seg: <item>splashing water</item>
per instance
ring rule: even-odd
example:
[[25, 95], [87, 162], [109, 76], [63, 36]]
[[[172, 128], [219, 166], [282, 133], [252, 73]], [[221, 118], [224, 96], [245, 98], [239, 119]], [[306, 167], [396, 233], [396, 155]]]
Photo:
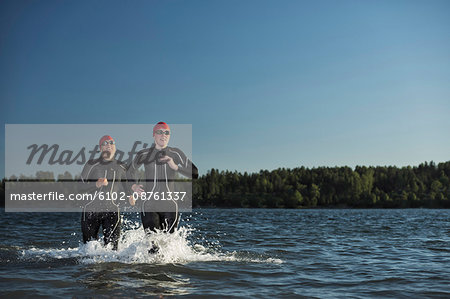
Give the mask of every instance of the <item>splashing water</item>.
[[[198, 244], [188, 239], [196, 229], [189, 227], [181, 227], [171, 234], [160, 231], [150, 234], [146, 234], [141, 224], [137, 223], [127, 223], [127, 226], [133, 228], [122, 231], [117, 251], [112, 250], [112, 245], [104, 246], [102, 240], [91, 241], [85, 244], [80, 243], [79, 248], [55, 249], [43, 249], [33, 248], [22, 251], [22, 258], [43, 260], [54, 259], [76, 259], [78, 263], [86, 264], [110, 262], [116, 262], [134, 264], [144, 263], [159, 264], [179, 263], [182, 264], [194, 262], [216, 261], [266, 263], [272, 263], [281, 264], [282, 260], [274, 258], [268, 258], [240, 252], [223, 252], [216, 246], [211, 246]], [[152, 254], [148, 252], [154, 243], [160, 248], [156, 253]]]

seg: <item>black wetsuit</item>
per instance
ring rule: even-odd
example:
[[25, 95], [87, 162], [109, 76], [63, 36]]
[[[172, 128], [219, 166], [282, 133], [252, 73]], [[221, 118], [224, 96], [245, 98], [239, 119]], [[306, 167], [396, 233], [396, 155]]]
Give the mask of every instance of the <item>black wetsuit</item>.
[[[124, 199], [131, 192], [127, 192], [126, 167], [124, 163], [116, 160], [108, 161], [101, 158], [93, 160], [89, 160], [84, 167], [81, 176], [82, 182], [86, 185], [85, 192], [92, 194], [96, 194], [94, 201], [88, 203], [84, 206], [81, 221], [81, 225], [84, 244], [88, 241], [97, 239], [100, 226], [102, 226], [105, 245], [112, 242], [115, 250], [117, 249], [118, 241], [120, 234], [120, 230], [121, 224], [118, 204], [120, 199]], [[96, 183], [99, 178], [104, 178], [106, 177], [108, 181], [108, 185], [97, 188]], [[100, 191], [102, 194], [103, 200], [100, 200]], [[105, 200], [107, 199], [117, 199], [115, 200]]]
[[[198, 172], [197, 167], [186, 156], [180, 149], [169, 147], [159, 150], [153, 145], [152, 147], [139, 151], [128, 169], [128, 176], [129, 184], [139, 184], [137, 169], [144, 164], [145, 176], [145, 181], [143, 185], [145, 192], [166, 192], [175, 190], [175, 180], [177, 172], [188, 178], [198, 178]], [[141, 217], [144, 229], [148, 232], [153, 231], [157, 229], [169, 231], [171, 234], [176, 228], [179, 221], [178, 213], [169, 211], [162, 212], [148, 211], [148, 206], [144, 208], [145, 202], [141, 204]], [[178, 167], [177, 171], [173, 170], [166, 162], [159, 162], [159, 157], [164, 156], [170, 156]]]

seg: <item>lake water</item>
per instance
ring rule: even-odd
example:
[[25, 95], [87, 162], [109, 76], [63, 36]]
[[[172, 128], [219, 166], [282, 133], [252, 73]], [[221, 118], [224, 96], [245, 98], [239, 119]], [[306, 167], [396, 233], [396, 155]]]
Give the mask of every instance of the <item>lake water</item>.
[[6, 213], [1, 210], [0, 269], [0, 298], [33, 297], [169, 297], [302, 298], [368, 298], [372, 297], [397, 298], [450, 298], [450, 210], [306, 210], [252, 209], [199, 209], [182, 215], [181, 230], [172, 235], [155, 234], [150, 238], [162, 247], [156, 256], [148, 254], [149, 238], [144, 234], [137, 213], [125, 215], [118, 252], [103, 247], [100, 242], [80, 243], [80, 213]]

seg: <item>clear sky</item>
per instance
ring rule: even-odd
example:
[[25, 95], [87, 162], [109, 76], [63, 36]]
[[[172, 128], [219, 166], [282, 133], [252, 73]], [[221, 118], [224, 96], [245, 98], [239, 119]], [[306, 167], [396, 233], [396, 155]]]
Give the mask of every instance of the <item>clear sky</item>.
[[[2, 124], [92, 124], [148, 124], [162, 120], [168, 123], [192, 124], [193, 142], [193, 159], [202, 174], [212, 168], [254, 172], [263, 169], [328, 166], [385, 165], [416, 165], [425, 161], [450, 161], [450, 1], [363, 1], [212, 0], [166, 1], [31, 1], [0, 1], [0, 115]], [[4, 129], [0, 133], [0, 155], [4, 156]], [[4, 174], [4, 163], [1, 159], [0, 174]]]

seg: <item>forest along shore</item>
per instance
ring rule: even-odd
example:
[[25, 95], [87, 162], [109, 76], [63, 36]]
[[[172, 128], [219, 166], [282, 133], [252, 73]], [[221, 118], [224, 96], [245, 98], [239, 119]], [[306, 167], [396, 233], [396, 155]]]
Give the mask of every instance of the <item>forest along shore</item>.
[[[258, 208], [404, 208], [450, 208], [450, 161], [437, 164], [432, 161], [412, 167], [378, 166], [374, 167], [358, 166], [353, 169], [349, 167], [329, 167], [307, 168], [303, 167], [291, 169], [281, 168], [272, 171], [264, 170], [253, 174], [217, 170], [213, 168], [204, 175], [193, 181], [193, 207]], [[33, 178], [23, 178], [11, 177], [7, 181], [34, 180], [55, 181], [55, 175], [50, 172], [40, 172]], [[5, 178], [0, 186], [1, 206], [5, 207]], [[74, 180], [69, 173], [57, 177], [58, 182], [61, 178], [66, 181]]]

